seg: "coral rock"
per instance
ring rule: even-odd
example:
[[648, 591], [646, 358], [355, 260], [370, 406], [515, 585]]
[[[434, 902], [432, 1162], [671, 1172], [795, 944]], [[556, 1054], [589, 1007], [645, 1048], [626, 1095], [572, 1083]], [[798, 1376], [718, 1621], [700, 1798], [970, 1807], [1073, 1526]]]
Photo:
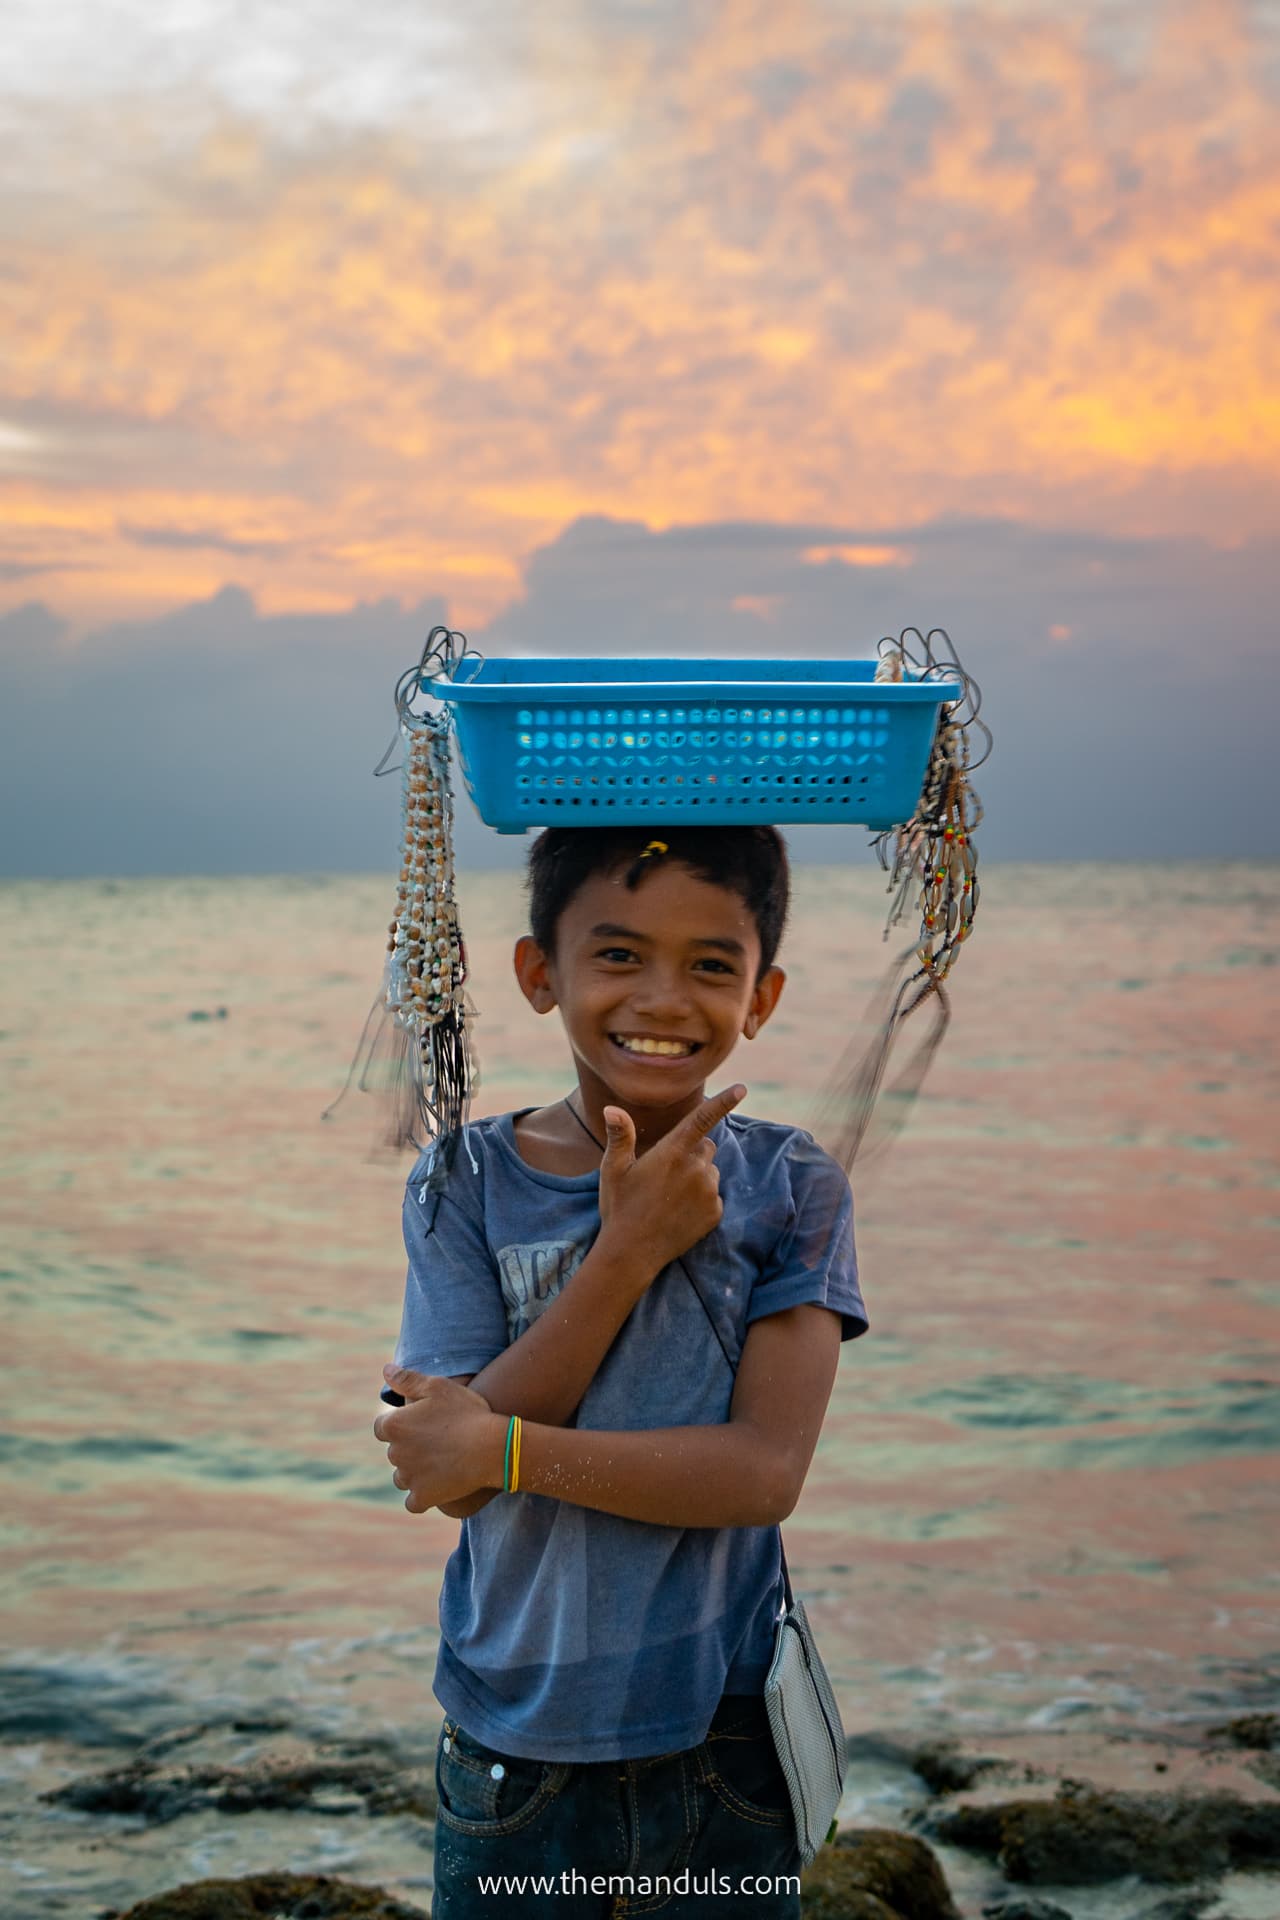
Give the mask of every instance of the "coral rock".
[[1269, 1751], [1280, 1748], [1280, 1716], [1273, 1712], [1260, 1712], [1238, 1717], [1224, 1724], [1209, 1729], [1210, 1740], [1246, 1750]]
[[134, 1815], [152, 1824], [163, 1824], [192, 1812], [210, 1810], [230, 1814], [264, 1810], [322, 1809], [330, 1813], [365, 1812], [375, 1815], [409, 1813], [425, 1819], [435, 1818], [435, 1789], [424, 1773], [414, 1775], [367, 1756], [359, 1759], [328, 1758], [281, 1764], [264, 1761], [240, 1767], [202, 1765], [167, 1767], [145, 1759], [100, 1775], [82, 1777], [44, 1795], [45, 1801], [86, 1812]]
[[1029, 1884], [1095, 1885], [1133, 1873], [1155, 1882], [1181, 1882], [1238, 1868], [1280, 1865], [1280, 1802], [1250, 1803], [1229, 1792], [1199, 1795], [1108, 1793], [1065, 1782], [1053, 1800], [1023, 1800], [957, 1808], [929, 1816], [928, 1831], [948, 1843], [995, 1855], [1008, 1879]]
[[806, 1920], [958, 1920], [943, 1872], [930, 1848], [916, 1837], [885, 1829], [855, 1829], [838, 1833], [834, 1845], [822, 1849], [802, 1880], [802, 1911]]
[[909, 1765], [934, 1793], [945, 1794], [970, 1789], [982, 1775], [1005, 1768], [1005, 1764], [996, 1758], [965, 1755], [955, 1740], [941, 1739], [920, 1745], [911, 1751]]
[[379, 1888], [338, 1880], [328, 1876], [270, 1873], [235, 1879], [211, 1879], [183, 1885], [137, 1903], [113, 1920], [426, 1920], [424, 1909], [401, 1902]]

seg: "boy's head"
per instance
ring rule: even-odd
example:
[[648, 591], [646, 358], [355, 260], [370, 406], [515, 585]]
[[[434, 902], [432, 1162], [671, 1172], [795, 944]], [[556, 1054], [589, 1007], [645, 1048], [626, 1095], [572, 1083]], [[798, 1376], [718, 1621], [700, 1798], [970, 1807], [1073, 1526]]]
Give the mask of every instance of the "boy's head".
[[761, 949], [757, 977], [774, 965], [789, 911], [789, 870], [784, 841], [774, 827], [680, 827], [614, 827], [544, 830], [529, 853], [527, 876], [531, 935], [547, 956], [554, 956], [557, 925], [564, 910], [591, 877], [619, 874], [627, 891], [634, 891], [664, 862], [675, 862], [689, 869], [697, 878], [737, 895], [754, 921]]
[[538, 1013], [560, 1009], [585, 1091], [637, 1110], [647, 1107], [673, 1111], [693, 1100], [743, 1036], [751, 1039], [772, 1013], [785, 978], [774, 961], [788, 910], [788, 867], [782, 838], [772, 827], [626, 828], [548, 830], [536, 841], [529, 858], [530, 932], [517, 943], [514, 963], [523, 993]]

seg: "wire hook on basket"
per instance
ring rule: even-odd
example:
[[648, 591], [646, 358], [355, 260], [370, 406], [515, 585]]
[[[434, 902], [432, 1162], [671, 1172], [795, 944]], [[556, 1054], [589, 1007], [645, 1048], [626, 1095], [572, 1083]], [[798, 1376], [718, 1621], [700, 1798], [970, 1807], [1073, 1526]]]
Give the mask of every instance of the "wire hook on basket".
[[[464, 660], [472, 657], [481, 662], [483, 655], [468, 646], [465, 635], [441, 624], [429, 630], [418, 662], [401, 673], [394, 688], [394, 704], [402, 726], [414, 719], [413, 702], [419, 693], [425, 693], [434, 681], [441, 679], [455, 679]], [[373, 771], [375, 778], [401, 771], [400, 765], [391, 766], [387, 764], [400, 742], [399, 731], [392, 739]]]

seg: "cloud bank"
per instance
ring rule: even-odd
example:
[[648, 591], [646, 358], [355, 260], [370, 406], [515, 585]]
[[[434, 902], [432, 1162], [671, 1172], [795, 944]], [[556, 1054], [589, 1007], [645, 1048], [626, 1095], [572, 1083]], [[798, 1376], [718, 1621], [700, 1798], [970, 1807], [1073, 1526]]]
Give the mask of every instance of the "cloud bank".
[[[1273, 857], [1271, 769], [1280, 669], [1269, 612], [1280, 591], [1275, 545], [1259, 540], [1224, 554], [1201, 542], [1133, 539], [1036, 529], [1009, 521], [946, 519], [869, 531], [857, 525], [724, 522], [662, 531], [596, 516], [575, 523], [531, 558], [523, 595], [470, 639], [486, 652], [867, 656], [880, 635], [908, 624], [947, 626], [983, 690], [997, 750], [977, 783], [988, 811], [981, 842], [988, 859]], [[34, 602], [0, 619], [0, 870], [12, 875], [391, 870], [398, 836], [398, 782], [369, 777], [394, 728], [392, 686], [446, 606], [385, 601], [332, 614], [269, 615], [243, 588], [227, 587], [207, 601], [74, 640], [48, 608]], [[464, 866], [517, 862], [524, 843], [490, 834], [461, 799], [459, 853]], [[799, 857], [857, 857], [846, 830], [803, 829], [793, 837]]]

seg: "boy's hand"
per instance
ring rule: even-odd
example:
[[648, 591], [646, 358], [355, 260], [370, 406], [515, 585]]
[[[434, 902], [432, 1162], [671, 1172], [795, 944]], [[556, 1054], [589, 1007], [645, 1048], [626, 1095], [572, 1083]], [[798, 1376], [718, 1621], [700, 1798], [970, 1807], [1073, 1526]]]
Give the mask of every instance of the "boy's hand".
[[711, 1129], [745, 1097], [747, 1089], [739, 1083], [703, 1101], [639, 1159], [635, 1156], [635, 1126], [625, 1109], [612, 1105], [603, 1108], [608, 1140], [600, 1171], [601, 1235], [630, 1257], [641, 1257], [651, 1277], [717, 1227], [723, 1214], [714, 1144], [707, 1137]]
[[380, 1413], [374, 1424], [374, 1436], [386, 1445], [395, 1485], [406, 1491], [405, 1508], [415, 1514], [456, 1501], [482, 1488], [501, 1487], [507, 1419], [493, 1413], [483, 1395], [449, 1378], [429, 1376], [391, 1365], [383, 1368], [385, 1380], [405, 1397], [405, 1406]]

